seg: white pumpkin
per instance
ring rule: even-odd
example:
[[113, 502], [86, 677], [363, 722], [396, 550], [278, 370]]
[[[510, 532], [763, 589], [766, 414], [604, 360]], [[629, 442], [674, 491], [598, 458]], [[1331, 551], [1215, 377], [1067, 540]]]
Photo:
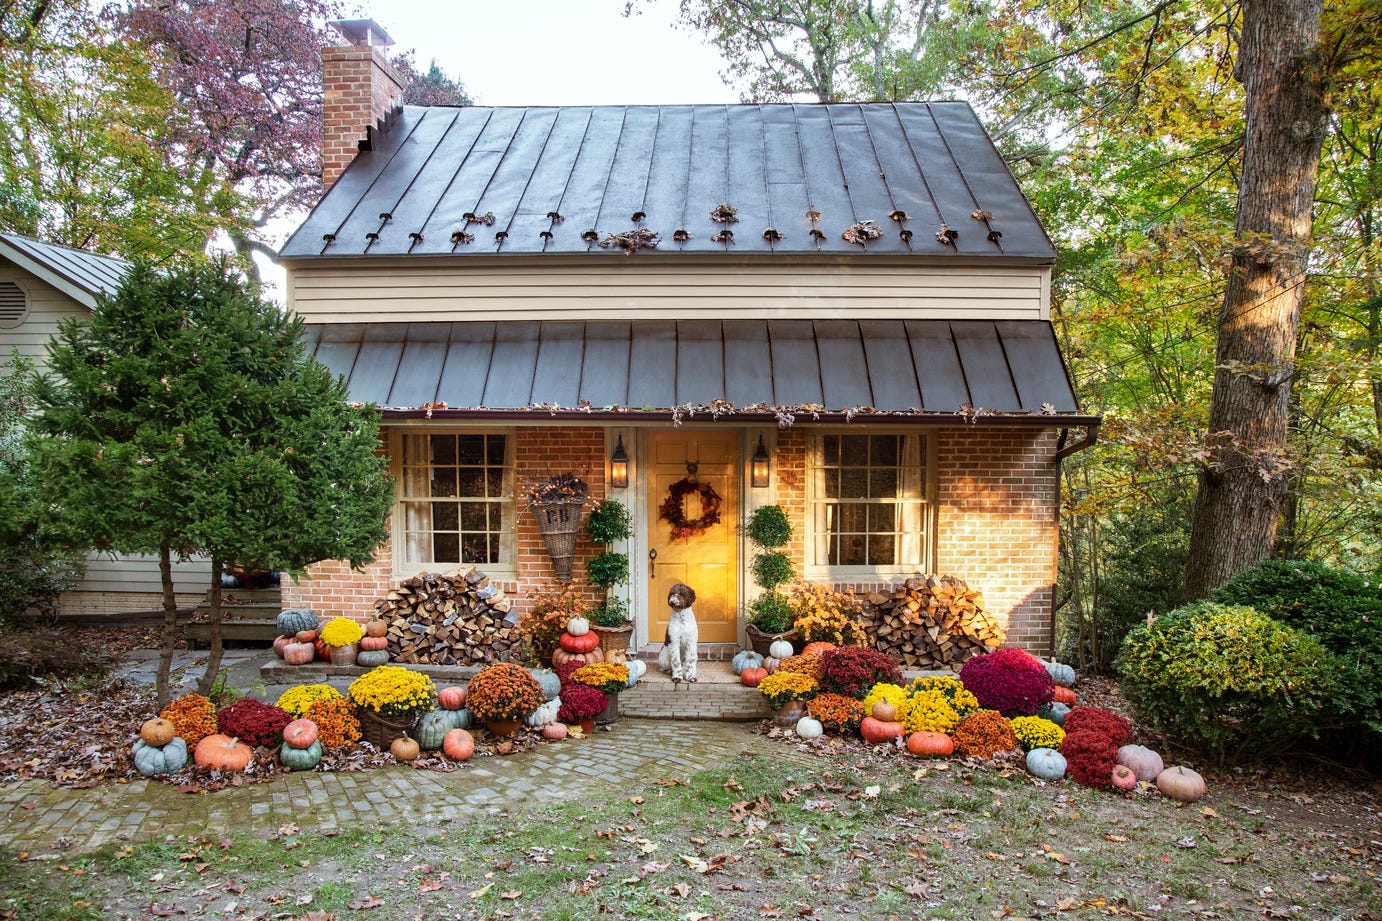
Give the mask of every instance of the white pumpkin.
[[574, 636], [580, 636], [589, 633], [589, 623], [587, 619], [582, 617], [575, 617], [570, 620], [567, 627], [567, 632]]
[[547, 725], [556, 721], [558, 712], [561, 706], [561, 700], [558, 696], [538, 707], [526, 720], [526, 725], [535, 729], [541, 729]]
[[769, 647], [769, 656], [778, 659], [788, 658], [794, 654], [794, 650], [792, 645], [789, 641], [783, 640], [774, 640]]
[[824, 731], [822, 723], [817, 719], [810, 717], [803, 717], [796, 722], [795, 731], [800, 738], [805, 739], [813, 739], [821, 737]]

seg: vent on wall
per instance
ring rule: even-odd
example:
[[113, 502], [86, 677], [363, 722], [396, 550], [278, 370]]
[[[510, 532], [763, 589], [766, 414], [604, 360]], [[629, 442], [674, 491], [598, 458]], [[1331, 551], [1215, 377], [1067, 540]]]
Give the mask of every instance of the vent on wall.
[[13, 282], [0, 282], [0, 328], [13, 328], [19, 326], [24, 319], [28, 311], [28, 300], [25, 292], [20, 286]]

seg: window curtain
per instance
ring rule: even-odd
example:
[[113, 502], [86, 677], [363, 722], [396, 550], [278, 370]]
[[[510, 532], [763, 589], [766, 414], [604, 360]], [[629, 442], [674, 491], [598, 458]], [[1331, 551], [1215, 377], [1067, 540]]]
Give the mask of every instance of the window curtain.
[[923, 523], [922, 516], [925, 472], [922, 462], [922, 440], [920, 435], [912, 434], [902, 436], [898, 490], [899, 509], [897, 557], [893, 562], [898, 565], [919, 565], [923, 560], [922, 551]]
[[428, 435], [403, 435], [404, 449], [403, 453], [404, 471], [403, 493], [404, 499], [405, 558], [408, 563], [427, 562], [433, 560], [433, 542], [432, 535], [433, 519], [431, 502], [425, 499], [431, 494], [430, 469], [431, 460]]

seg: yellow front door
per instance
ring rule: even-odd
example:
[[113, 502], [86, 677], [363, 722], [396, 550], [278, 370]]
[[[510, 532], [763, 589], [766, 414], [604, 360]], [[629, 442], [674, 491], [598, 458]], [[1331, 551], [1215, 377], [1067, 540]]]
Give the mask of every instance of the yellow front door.
[[[695, 610], [700, 643], [734, 642], [737, 637], [736, 617], [738, 577], [737, 531], [738, 503], [738, 436], [734, 433], [706, 432], [649, 433], [648, 438], [648, 545], [657, 554], [649, 567], [649, 641], [659, 643], [664, 639], [669, 611], [666, 601], [671, 586], [681, 581], [696, 591]], [[719, 522], [695, 534], [673, 537], [671, 523], [660, 515], [673, 487], [690, 475], [698, 486], [709, 485], [721, 499]], [[692, 522], [703, 515], [699, 488], [686, 495], [682, 503], [684, 517]], [[688, 474], [688, 463], [695, 465], [695, 474]]]

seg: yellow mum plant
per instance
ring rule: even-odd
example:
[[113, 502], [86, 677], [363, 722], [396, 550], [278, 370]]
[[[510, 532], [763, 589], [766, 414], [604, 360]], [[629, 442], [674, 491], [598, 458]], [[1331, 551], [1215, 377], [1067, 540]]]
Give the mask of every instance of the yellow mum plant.
[[943, 692], [936, 690], [927, 690], [908, 696], [898, 707], [898, 718], [904, 725], [908, 733], [923, 731], [950, 733], [959, 725], [961, 718]]
[[607, 695], [617, 693], [627, 687], [629, 676], [628, 667], [622, 664], [607, 662], [586, 664], [571, 674], [572, 681], [599, 689]]
[[908, 694], [915, 695], [925, 692], [934, 691], [942, 694], [960, 719], [979, 710], [980, 706], [976, 696], [964, 686], [957, 676], [934, 676], [917, 678], [907, 686]]
[[874, 685], [862, 703], [864, 714], [871, 714], [874, 705], [881, 701], [886, 701], [894, 705], [900, 715], [903, 711], [903, 706], [909, 696], [906, 689], [898, 685], [886, 682], [881, 682]]
[[1059, 750], [1066, 734], [1060, 725], [1039, 716], [1019, 716], [1010, 720], [1013, 733], [1019, 744], [1027, 751], [1037, 748], [1047, 748]]
[[325, 644], [332, 647], [342, 647], [358, 643], [364, 634], [363, 628], [356, 621], [343, 617], [336, 617], [331, 620], [321, 629], [320, 636]]
[[436, 701], [435, 687], [431, 678], [424, 674], [401, 667], [384, 665], [375, 668], [356, 679], [349, 687], [347, 696], [357, 707], [369, 709], [386, 716], [398, 716], [417, 710], [431, 709]]
[[295, 719], [304, 717], [312, 704], [318, 701], [345, 700], [342, 694], [328, 684], [309, 684], [290, 688], [282, 693], [275, 704]]
[[774, 709], [779, 708], [791, 701], [811, 699], [818, 689], [817, 682], [811, 677], [803, 673], [778, 671], [765, 677], [758, 685], [758, 689]]

